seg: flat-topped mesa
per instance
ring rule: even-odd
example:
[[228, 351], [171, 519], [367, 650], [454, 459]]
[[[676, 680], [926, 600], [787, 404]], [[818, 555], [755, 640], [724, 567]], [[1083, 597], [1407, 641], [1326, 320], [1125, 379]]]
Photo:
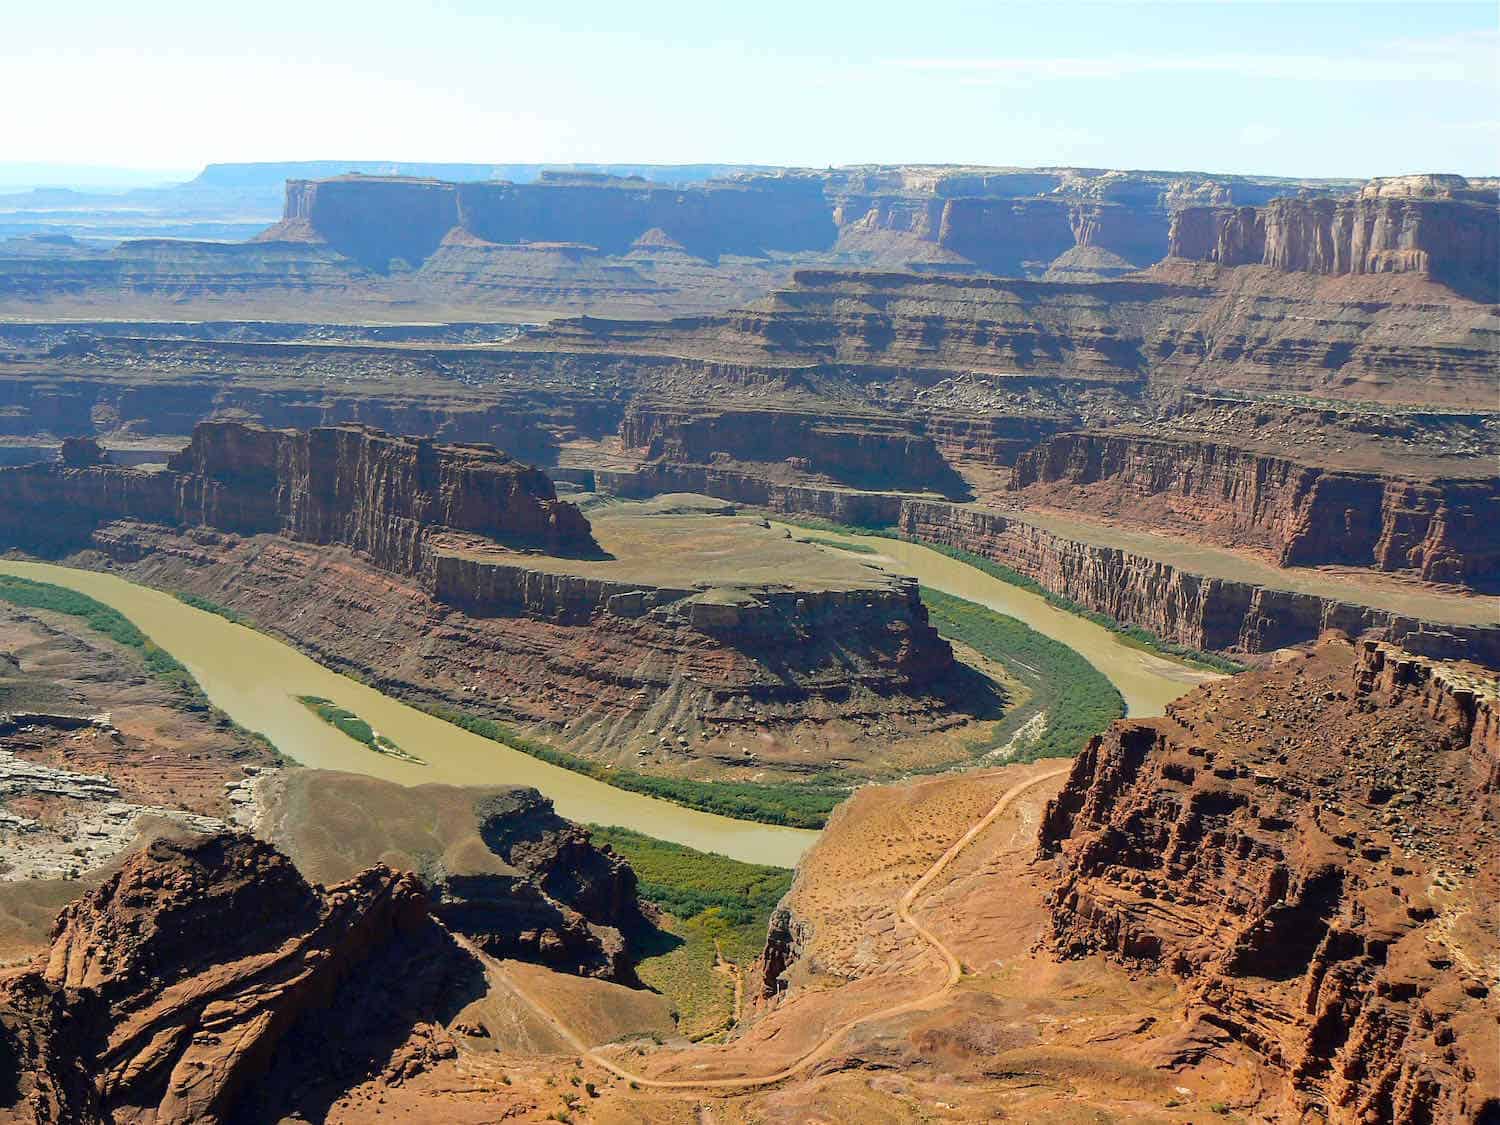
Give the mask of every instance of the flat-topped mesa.
[[1087, 511], [1153, 527], [1166, 527], [1210, 541], [1270, 550], [1278, 566], [1304, 566], [1336, 563], [1412, 572], [1426, 581], [1490, 584], [1500, 570], [1500, 477], [1417, 480], [1389, 474], [1336, 470], [1242, 448], [1226, 442], [1153, 437], [1149, 435], [1077, 432], [1057, 435], [1018, 457], [1009, 487], [1047, 506]]
[[1476, 190], [1458, 176], [1422, 176], [1370, 181], [1356, 198], [1282, 198], [1260, 207], [1187, 207], [1173, 214], [1168, 249], [1169, 257], [1214, 262], [1224, 266], [1263, 265], [1284, 271], [1331, 275], [1413, 273], [1445, 284], [1475, 299], [1494, 302], [1500, 289], [1500, 221], [1494, 192]]
[[288, 180], [284, 219], [259, 237], [264, 241], [321, 240], [352, 259], [382, 271], [397, 261], [420, 267], [454, 231], [489, 244], [562, 243], [585, 245], [613, 255], [625, 255], [642, 236], [654, 231], [697, 257], [715, 259], [724, 254], [759, 255], [769, 250], [796, 251], [832, 245], [834, 230], [820, 179], [790, 175], [750, 176], [680, 187], [632, 178], [572, 175], [542, 177], [537, 183], [481, 182], [460, 183], [397, 177], [346, 176], [325, 180]]
[[205, 422], [196, 427], [190, 445], [170, 460], [166, 471], [154, 473], [105, 465], [38, 464], [0, 470], [0, 532], [13, 547], [47, 550], [82, 545], [99, 525], [122, 518], [178, 526], [200, 526], [247, 535], [273, 533], [308, 542], [341, 545], [364, 554], [384, 569], [415, 576], [430, 574], [435, 546], [450, 539], [569, 555], [592, 556], [600, 553], [585, 517], [571, 504], [557, 500], [549, 478], [490, 447], [396, 437], [362, 426], [321, 427], [308, 431], [271, 430], [235, 422]]
[[1087, 747], [1042, 819], [1040, 854], [1057, 862], [1047, 946], [1063, 958], [1098, 953], [1149, 971], [1166, 971], [1185, 983], [1189, 1031], [1162, 1044], [1166, 1067], [1234, 1043], [1256, 1054], [1281, 1084], [1268, 1083], [1270, 1117], [1386, 1122], [1489, 1120], [1500, 1107], [1500, 1061], [1492, 1047], [1497, 1006], [1491, 967], [1500, 953], [1491, 910], [1500, 882], [1500, 793], [1496, 787], [1496, 679], [1469, 665], [1445, 665], [1408, 656], [1388, 646], [1330, 640], [1308, 655], [1199, 689], [1173, 704], [1163, 720], [1121, 721]]
[[[666, 246], [702, 259], [781, 252], [835, 253], [887, 264], [951, 262], [1009, 275], [1040, 277], [1055, 265], [1062, 275], [1112, 276], [1158, 261], [1167, 246], [1169, 213], [1186, 203], [1256, 203], [1308, 185], [1306, 181], [1072, 169], [1006, 170], [934, 167], [755, 172], [678, 185], [595, 173], [543, 172], [535, 182], [469, 181], [354, 174], [318, 180], [288, 179], [283, 220], [259, 236], [261, 242], [318, 242], [382, 273], [399, 263], [418, 268], [456, 238], [494, 245], [570, 244], [621, 257], [644, 245]], [[1352, 188], [1353, 184], [1319, 182], [1324, 191]]]

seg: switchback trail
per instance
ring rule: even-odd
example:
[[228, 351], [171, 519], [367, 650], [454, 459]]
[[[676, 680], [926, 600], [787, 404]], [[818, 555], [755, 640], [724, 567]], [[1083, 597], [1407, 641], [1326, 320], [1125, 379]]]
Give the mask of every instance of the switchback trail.
[[[848, 1032], [860, 1024], [885, 1019], [927, 1006], [951, 993], [963, 974], [962, 966], [956, 955], [910, 913], [915, 901], [951, 864], [967, 847], [1005, 813], [1018, 798], [1035, 786], [1068, 773], [1069, 767], [1063, 767], [1031, 778], [1008, 789], [988, 812], [971, 826], [964, 835], [944, 852], [903, 895], [897, 906], [898, 917], [913, 928], [939, 955], [948, 969], [942, 985], [928, 994], [851, 1019], [830, 1030], [824, 1038], [790, 1065], [771, 1074], [753, 1077], [709, 1079], [654, 1079], [632, 1072], [594, 1050], [584, 1051], [587, 1059], [619, 1077], [643, 1087], [666, 1089], [750, 1088], [775, 1084], [793, 1076], [827, 1057]], [[578, 1042], [578, 1037], [566, 1031], [564, 1036], [571, 1042]], [[549, 1022], [561, 1027], [561, 1022], [548, 1014]]]

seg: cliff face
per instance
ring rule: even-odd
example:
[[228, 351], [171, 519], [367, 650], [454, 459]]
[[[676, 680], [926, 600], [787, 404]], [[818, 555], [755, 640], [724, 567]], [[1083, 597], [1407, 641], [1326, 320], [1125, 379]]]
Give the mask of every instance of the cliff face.
[[758, 255], [770, 250], [795, 251], [831, 246], [835, 233], [819, 180], [769, 176], [697, 184], [685, 189], [624, 178], [557, 175], [528, 184], [497, 182], [464, 183], [383, 177], [341, 177], [321, 181], [289, 180], [283, 221], [260, 237], [267, 241], [302, 238], [321, 240], [358, 262], [382, 271], [398, 260], [414, 267], [424, 263], [453, 231], [490, 244], [555, 243], [588, 246], [612, 255], [625, 255], [642, 236], [657, 230], [698, 258], [716, 259], [723, 254]]
[[957, 263], [1008, 276], [1040, 276], [1062, 257], [1089, 247], [1102, 256], [1073, 266], [1080, 274], [1107, 275], [1150, 264], [1164, 256], [1171, 212], [1189, 203], [1262, 203], [1278, 193], [1297, 191], [1298, 181], [1249, 181], [1237, 178], [1067, 169], [996, 172], [936, 168], [892, 168], [746, 174], [674, 186], [636, 178], [544, 172], [535, 182], [448, 182], [432, 179], [350, 175], [321, 180], [288, 180], [283, 220], [260, 237], [264, 241], [321, 241], [370, 268], [383, 271], [398, 261], [417, 267], [455, 237], [493, 246], [574, 246], [622, 258], [647, 241], [672, 246], [700, 259], [779, 252], [841, 253], [880, 264]]
[[1114, 392], [1141, 396], [1191, 388], [1415, 405], [1490, 407], [1495, 391], [1493, 349], [1480, 307], [1416, 274], [1397, 278], [1351, 277], [1312, 291], [1295, 275], [1267, 269], [1221, 270], [1177, 260], [1154, 266], [1148, 275], [1103, 282], [1038, 281], [917, 273], [798, 270], [791, 284], [750, 307], [722, 315], [666, 321], [557, 320], [527, 338], [526, 347], [597, 356], [621, 365], [649, 357], [690, 358], [812, 373], [858, 374], [865, 386], [954, 373], [1007, 379], [1022, 375], [1074, 386], [1109, 384]]
[[647, 459], [705, 465], [717, 462], [788, 462], [799, 471], [825, 477], [835, 482], [873, 488], [963, 490], [963, 485], [929, 437], [893, 418], [871, 415], [832, 416], [822, 411], [799, 412], [794, 409], [715, 408], [685, 404], [645, 403], [636, 399], [627, 409], [619, 432], [624, 445]]
[[597, 554], [586, 519], [572, 505], [556, 500], [549, 478], [488, 447], [447, 445], [395, 437], [362, 427], [332, 427], [303, 432], [275, 431], [237, 423], [203, 423], [196, 427], [191, 445], [170, 459], [167, 472], [149, 473], [103, 465], [87, 468], [42, 464], [0, 470], [0, 494], [6, 498], [0, 529], [14, 545], [35, 549], [82, 543], [102, 523], [126, 518], [174, 526], [199, 525], [243, 534], [278, 533], [314, 543], [339, 544], [366, 554], [383, 568], [416, 575], [428, 565], [431, 537], [447, 532], [469, 533], [489, 542], [540, 549], [555, 554]]
[[1174, 527], [1200, 539], [1269, 549], [1280, 566], [1342, 563], [1393, 571], [1412, 571], [1425, 580], [1445, 582], [1493, 582], [1500, 563], [1500, 479], [1418, 481], [1327, 470], [1222, 444], [1154, 439], [1147, 436], [1075, 433], [1056, 436], [1018, 457], [1010, 486], [1045, 504], [1106, 514], [1133, 522]]
[[1278, 199], [1260, 208], [1186, 208], [1174, 214], [1168, 247], [1168, 256], [1215, 262], [1227, 266], [1262, 264], [1279, 270], [1327, 275], [1414, 273], [1443, 282], [1476, 299], [1494, 301], [1500, 284], [1500, 223], [1494, 199], [1470, 198], [1477, 193], [1451, 189], [1435, 192], [1398, 191], [1377, 181], [1356, 199]]
[[1086, 749], [1042, 821], [1041, 853], [1059, 857], [1048, 942], [1064, 958], [1096, 952], [1186, 980], [1194, 1028], [1179, 1044], [1184, 1059], [1231, 1040], [1248, 1046], [1286, 1076], [1288, 1112], [1378, 1122], [1482, 1120], [1500, 1110], [1500, 1075], [1492, 1047], [1497, 1008], [1488, 971], [1500, 949], [1486, 906], [1500, 887], [1500, 808], [1495, 787], [1497, 683], [1471, 668], [1438, 666], [1371, 642], [1357, 650], [1332, 641], [1305, 658], [1199, 690], [1173, 705], [1163, 720], [1120, 722]]
[[999, 513], [934, 502], [906, 501], [901, 506], [898, 526], [903, 535], [968, 551], [1008, 566], [1090, 610], [1105, 614], [1126, 625], [1138, 625], [1164, 638], [1199, 649], [1259, 653], [1311, 641], [1331, 627], [1354, 633], [1378, 629], [1415, 651], [1439, 657], [1467, 658], [1500, 668], [1500, 629], [1490, 626], [1437, 625], [1386, 611], [1305, 594], [1194, 574], [1176, 566], [1116, 548], [1074, 540]]

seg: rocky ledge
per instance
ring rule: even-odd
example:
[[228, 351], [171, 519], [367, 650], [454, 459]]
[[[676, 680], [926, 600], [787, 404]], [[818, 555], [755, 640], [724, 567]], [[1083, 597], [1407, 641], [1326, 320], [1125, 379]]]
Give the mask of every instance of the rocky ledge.
[[1177, 1059], [1190, 1063], [1231, 1040], [1249, 1046], [1286, 1077], [1286, 1115], [1372, 1122], [1489, 1120], [1500, 1108], [1500, 1073], [1493, 1045], [1500, 941], [1492, 907], [1500, 887], [1500, 793], [1496, 786], [1500, 682], [1471, 665], [1441, 665], [1384, 645], [1330, 640], [1306, 656], [1201, 689], [1172, 705], [1164, 719], [1120, 722], [1088, 746], [1043, 818], [1039, 850], [1058, 864], [1047, 944], [1065, 958], [1096, 952], [1146, 970], [1168, 972], [1186, 983], [1190, 1026], [1175, 1045]]
[[1500, 627], [1442, 623], [1327, 597], [1195, 573], [1177, 565], [1120, 548], [1067, 537], [1008, 514], [961, 505], [909, 500], [900, 505], [898, 528], [904, 537], [960, 549], [991, 559], [1035, 580], [1050, 591], [1126, 625], [1140, 626], [1167, 640], [1202, 650], [1258, 654], [1313, 641], [1330, 627], [1357, 634], [1375, 630], [1415, 652], [1439, 658], [1463, 658], [1500, 668]]

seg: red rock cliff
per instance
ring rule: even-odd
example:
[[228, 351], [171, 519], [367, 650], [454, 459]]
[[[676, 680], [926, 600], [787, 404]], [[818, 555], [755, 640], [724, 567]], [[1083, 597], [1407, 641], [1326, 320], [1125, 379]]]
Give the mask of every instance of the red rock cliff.
[[41, 550], [85, 539], [100, 523], [126, 518], [171, 525], [205, 526], [245, 534], [277, 532], [308, 542], [342, 545], [366, 554], [385, 569], [417, 575], [429, 564], [429, 540], [445, 533], [470, 533], [487, 541], [563, 555], [598, 553], [587, 521], [573, 505], [558, 500], [547, 476], [487, 446], [443, 445], [427, 439], [406, 439], [359, 426], [324, 427], [305, 432], [270, 430], [238, 423], [205, 422], [196, 427], [191, 445], [170, 459], [167, 473], [152, 473], [107, 466], [79, 468], [44, 463], [0, 471], [0, 531], [12, 546]]
[[1442, 582], [1493, 581], [1500, 564], [1500, 478], [1420, 481], [1324, 469], [1215, 442], [1166, 440], [1132, 434], [1072, 433], [1057, 435], [1018, 458], [1010, 486], [1052, 506], [1096, 512], [1135, 522], [1177, 527], [1200, 539], [1270, 549], [1281, 566], [1345, 563], [1395, 571], [1413, 571], [1425, 580]]
[[1378, 646], [1330, 642], [1305, 658], [1198, 690], [1172, 706], [1162, 720], [1120, 722], [1086, 749], [1043, 819], [1040, 850], [1059, 864], [1048, 944], [1064, 958], [1095, 952], [1186, 980], [1196, 1029], [1170, 1049], [1185, 1058], [1233, 1042], [1252, 1048], [1284, 1081], [1282, 1113], [1363, 1122], [1478, 1121], [1500, 1112], [1500, 1059], [1493, 1048], [1497, 1008], [1492, 970], [1500, 951], [1491, 905], [1500, 886], [1500, 802], [1494, 789], [1496, 681], [1471, 668], [1442, 668]]

